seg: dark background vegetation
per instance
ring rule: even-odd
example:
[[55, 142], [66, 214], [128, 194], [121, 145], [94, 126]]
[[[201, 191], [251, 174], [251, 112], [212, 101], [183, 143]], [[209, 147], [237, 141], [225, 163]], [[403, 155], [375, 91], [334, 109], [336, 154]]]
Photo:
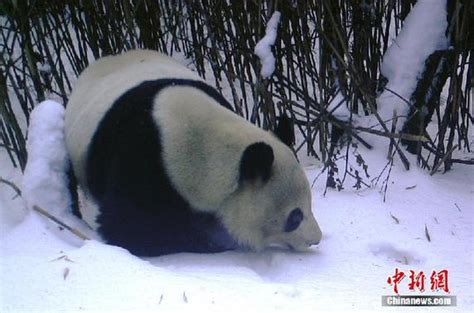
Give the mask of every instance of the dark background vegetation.
[[[28, 158], [25, 147], [26, 131], [22, 124], [27, 125], [30, 113], [36, 104], [47, 98], [53, 98], [66, 103], [75, 79], [87, 65], [97, 58], [139, 47], [157, 50], [170, 55], [182, 53], [189, 58], [200, 75], [212, 79], [218, 90], [231, 90], [227, 96], [237, 113], [266, 129], [273, 129], [277, 116], [284, 113], [292, 118], [299, 139], [294, 150], [302, 150], [330, 166], [340, 144], [365, 143], [357, 133], [367, 132], [387, 137], [387, 144], [394, 145], [403, 162], [408, 162], [404, 156], [408, 152], [417, 154], [419, 164], [433, 173], [442, 166], [448, 171], [454, 162], [472, 164], [472, 160], [453, 158], [454, 150], [471, 151], [468, 131], [473, 122], [472, 112], [474, 1], [462, 0], [448, 0], [448, 34], [452, 47], [448, 50], [437, 51], [428, 58], [417, 88], [409, 100], [412, 110], [401, 134], [359, 127], [336, 119], [326, 108], [337, 92], [341, 92], [352, 112], [362, 115], [373, 114], [376, 110], [376, 96], [382, 91], [387, 80], [379, 74], [383, 55], [400, 29], [417, 0], [345, 0], [293, 1], [273, 0], [235, 1], [229, 0], [177, 1], [155, 0], [65, 1], [3, 0], [0, 5], [1, 36], [0, 41], [0, 148], [8, 153], [13, 164], [23, 169]], [[266, 23], [276, 9], [282, 13], [275, 45], [276, 71], [270, 79], [261, 79], [259, 59], [253, 53], [256, 42], [264, 36]], [[437, 131], [428, 135], [425, 131], [430, 120], [436, 120]], [[447, 88], [447, 97], [441, 97], [442, 88]], [[404, 148], [397, 148], [401, 138]], [[427, 137], [421, 142], [419, 134]]]

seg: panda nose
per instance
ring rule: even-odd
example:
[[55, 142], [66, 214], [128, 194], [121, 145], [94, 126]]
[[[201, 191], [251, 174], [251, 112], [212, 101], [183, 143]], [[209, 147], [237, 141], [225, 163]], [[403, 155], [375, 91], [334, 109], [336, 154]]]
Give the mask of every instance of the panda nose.
[[322, 233], [316, 220], [312, 220], [314, 221], [314, 224], [311, 225], [311, 233], [310, 231], [311, 236], [307, 237], [307, 241], [309, 244], [309, 246], [318, 245], [320, 242], [322, 237]]
[[311, 239], [313, 240], [308, 241], [309, 246], [318, 245], [320, 242], [322, 237], [321, 235], [316, 238]]

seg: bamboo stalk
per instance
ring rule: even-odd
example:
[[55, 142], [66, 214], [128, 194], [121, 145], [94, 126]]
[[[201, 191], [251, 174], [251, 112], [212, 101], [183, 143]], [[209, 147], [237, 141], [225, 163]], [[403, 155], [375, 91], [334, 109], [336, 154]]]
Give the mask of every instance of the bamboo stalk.
[[78, 237], [83, 240], [90, 240], [90, 238], [83, 234], [78, 230], [74, 228], [71, 227], [54, 216], [45, 210], [36, 205], [33, 205], [33, 209], [42, 215], [53, 221], [59, 225], [70, 231], [72, 233]]

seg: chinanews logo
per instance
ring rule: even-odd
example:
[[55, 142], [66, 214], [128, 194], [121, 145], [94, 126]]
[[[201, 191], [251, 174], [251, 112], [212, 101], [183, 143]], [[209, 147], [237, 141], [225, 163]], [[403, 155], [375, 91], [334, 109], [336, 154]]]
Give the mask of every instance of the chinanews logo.
[[[429, 279], [423, 271], [419, 271], [411, 270], [406, 273], [395, 267], [394, 274], [388, 277], [386, 281], [393, 289], [394, 295], [388, 295], [382, 296], [382, 306], [456, 306], [456, 296], [450, 295], [449, 284], [449, 273], [447, 269], [439, 270], [440, 271], [433, 270], [429, 275]], [[399, 290], [405, 291], [407, 288], [409, 292], [417, 294], [406, 295], [400, 295]], [[434, 294], [426, 295], [422, 295], [428, 288]]]

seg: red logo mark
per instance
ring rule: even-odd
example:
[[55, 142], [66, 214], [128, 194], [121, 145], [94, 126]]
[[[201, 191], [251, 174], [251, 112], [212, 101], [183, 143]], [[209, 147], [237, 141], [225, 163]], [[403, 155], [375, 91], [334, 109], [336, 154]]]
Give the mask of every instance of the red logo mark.
[[388, 277], [387, 282], [388, 284], [393, 285], [394, 292], [397, 294], [398, 294], [398, 285], [402, 280], [405, 276], [404, 272], [400, 272], [398, 268], [396, 268], [395, 271], [395, 275]]
[[[430, 279], [430, 287], [431, 291], [439, 291], [441, 290], [449, 294], [448, 277], [448, 270], [444, 269], [438, 272], [433, 269]], [[417, 290], [422, 293], [425, 289], [425, 285], [426, 277], [423, 271], [417, 272], [413, 270], [410, 270], [409, 280], [408, 284], [408, 288], [411, 292]], [[395, 274], [392, 276], [388, 276], [387, 283], [392, 286], [395, 293], [399, 295], [399, 290], [398, 288], [401, 281], [406, 277], [405, 273], [397, 268], [395, 268]]]
[[410, 282], [408, 285], [409, 290], [414, 291], [417, 289], [421, 292], [422, 292], [426, 289], [424, 288], [425, 284], [425, 274], [421, 270], [417, 275], [415, 271], [411, 270], [410, 269], [411, 274], [409, 275], [410, 281]]
[[430, 277], [431, 289], [433, 291], [443, 290], [444, 292], [449, 293], [448, 280], [448, 271], [444, 270], [437, 272], [433, 270], [433, 271]]

